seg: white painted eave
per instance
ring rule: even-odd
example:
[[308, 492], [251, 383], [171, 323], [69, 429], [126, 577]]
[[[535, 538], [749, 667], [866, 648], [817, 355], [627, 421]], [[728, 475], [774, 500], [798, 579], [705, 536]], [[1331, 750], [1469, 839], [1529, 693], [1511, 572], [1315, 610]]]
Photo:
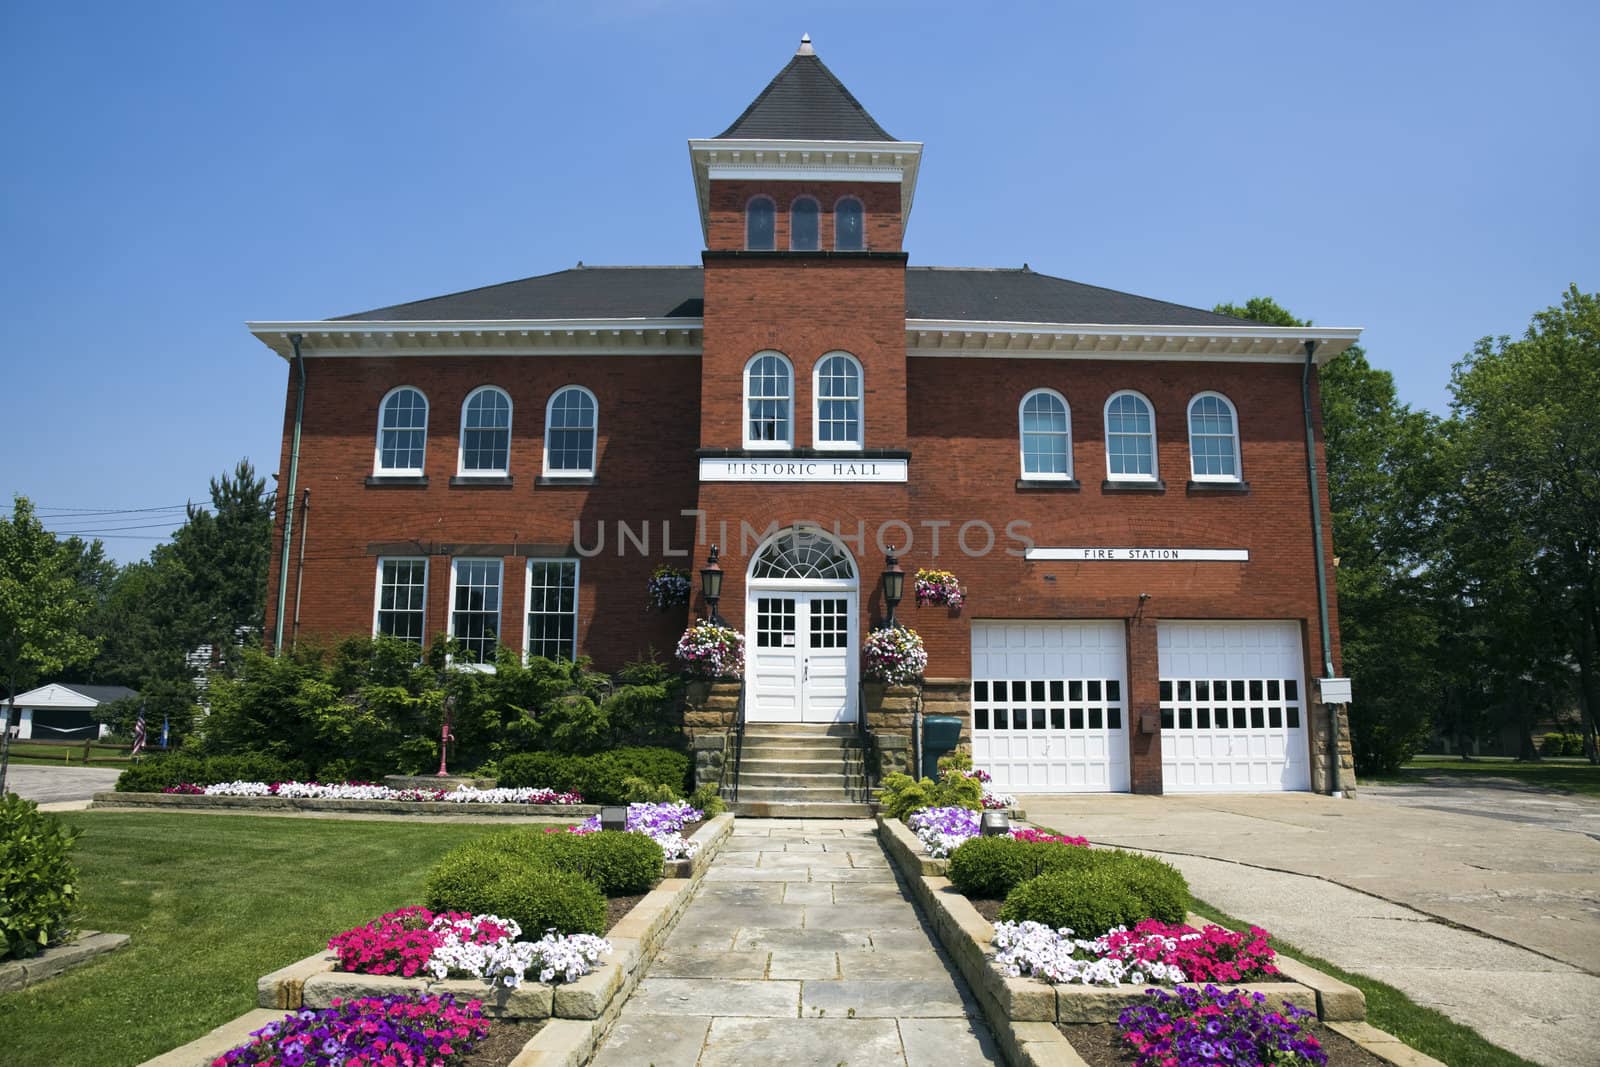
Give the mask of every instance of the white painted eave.
[[292, 335], [300, 334], [302, 355], [309, 357], [348, 356], [395, 356], [533, 354], [649, 355], [670, 354], [699, 355], [702, 321], [698, 318], [623, 318], [601, 319], [328, 321], [254, 321], [245, 324], [258, 340], [287, 360], [293, 356]]
[[1215, 359], [1252, 362], [1304, 362], [1306, 341], [1317, 341], [1314, 359], [1319, 367], [1358, 341], [1361, 327], [1195, 326], [1150, 326], [907, 319], [907, 351], [909, 356], [938, 357], [1192, 360]]
[[902, 229], [908, 226], [923, 149], [921, 142], [765, 140], [759, 139], [689, 139], [692, 170], [704, 239], [709, 243], [709, 189], [713, 169], [719, 177], [769, 177], [776, 180], [836, 180], [895, 181], [900, 184], [902, 200]]

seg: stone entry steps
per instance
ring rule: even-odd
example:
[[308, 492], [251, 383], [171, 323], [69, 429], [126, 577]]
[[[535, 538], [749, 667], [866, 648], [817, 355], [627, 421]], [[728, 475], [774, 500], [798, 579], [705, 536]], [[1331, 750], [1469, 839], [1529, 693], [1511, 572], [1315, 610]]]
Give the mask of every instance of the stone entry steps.
[[746, 723], [736, 772], [738, 781], [735, 813], [747, 816], [856, 817], [866, 815], [867, 784], [861, 744], [853, 725], [768, 724]]

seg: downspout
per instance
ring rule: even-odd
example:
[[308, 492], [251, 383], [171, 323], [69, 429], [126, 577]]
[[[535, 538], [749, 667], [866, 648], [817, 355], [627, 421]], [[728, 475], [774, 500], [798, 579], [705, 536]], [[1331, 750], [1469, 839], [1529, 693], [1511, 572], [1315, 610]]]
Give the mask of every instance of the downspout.
[[281, 549], [279, 581], [278, 585], [273, 652], [274, 656], [281, 656], [283, 647], [284, 617], [287, 596], [288, 572], [292, 542], [299, 453], [301, 440], [306, 378], [301, 347], [302, 335], [297, 333], [289, 336], [293, 351], [293, 362], [298, 376], [296, 401], [286, 499], [284, 532]]
[[297, 649], [301, 618], [301, 606], [303, 582], [303, 574], [306, 546], [309, 530], [309, 499], [312, 491], [307, 487], [302, 494], [301, 512], [302, 517], [296, 574], [296, 585], [291, 648]]
[[[1320, 500], [1320, 490], [1315, 451], [1315, 435], [1311, 397], [1311, 378], [1317, 341], [1308, 339], [1304, 344], [1306, 355], [1302, 378], [1302, 400], [1305, 431], [1308, 484], [1311, 506], [1323, 677], [1333, 678], [1334, 671], [1325, 560], [1325, 551]], [[1331, 774], [1330, 794], [1340, 794], [1339, 727], [1339, 713], [1335, 710], [1330, 713]]]

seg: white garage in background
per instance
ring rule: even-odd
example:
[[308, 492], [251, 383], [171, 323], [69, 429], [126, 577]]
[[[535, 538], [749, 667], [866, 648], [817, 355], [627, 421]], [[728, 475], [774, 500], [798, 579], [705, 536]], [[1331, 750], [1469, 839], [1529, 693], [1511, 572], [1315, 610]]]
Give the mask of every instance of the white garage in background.
[[992, 774], [996, 789], [1007, 792], [1089, 792], [1128, 791], [1130, 783], [1126, 701], [1127, 697], [1125, 630], [1122, 621], [977, 621], [972, 625], [973, 765]]
[[1310, 789], [1304, 657], [1300, 626], [1297, 622], [1162, 621], [1158, 625], [1163, 790], [1167, 792], [1255, 792]]

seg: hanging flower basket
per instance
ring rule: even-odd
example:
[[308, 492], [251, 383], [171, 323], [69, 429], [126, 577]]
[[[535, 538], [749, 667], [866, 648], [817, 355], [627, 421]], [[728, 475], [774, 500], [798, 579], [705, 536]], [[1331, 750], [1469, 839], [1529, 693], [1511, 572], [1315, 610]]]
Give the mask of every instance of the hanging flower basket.
[[676, 656], [686, 673], [699, 678], [742, 677], [744, 665], [744, 636], [731, 628], [699, 619], [684, 632], [677, 645]]
[[867, 638], [864, 645], [864, 670], [867, 678], [895, 685], [909, 684], [922, 677], [927, 665], [927, 656], [922, 639], [914, 630], [897, 627], [874, 630]]
[[949, 571], [919, 569], [914, 577], [914, 593], [918, 607], [930, 604], [959, 608], [964, 602], [965, 596], [955, 575]]
[[651, 604], [654, 608], [664, 611], [676, 606], [689, 604], [692, 589], [691, 580], [687, 571], [675, 568], [663, 563], [654, 570], [648, 581], [648, 591]]

